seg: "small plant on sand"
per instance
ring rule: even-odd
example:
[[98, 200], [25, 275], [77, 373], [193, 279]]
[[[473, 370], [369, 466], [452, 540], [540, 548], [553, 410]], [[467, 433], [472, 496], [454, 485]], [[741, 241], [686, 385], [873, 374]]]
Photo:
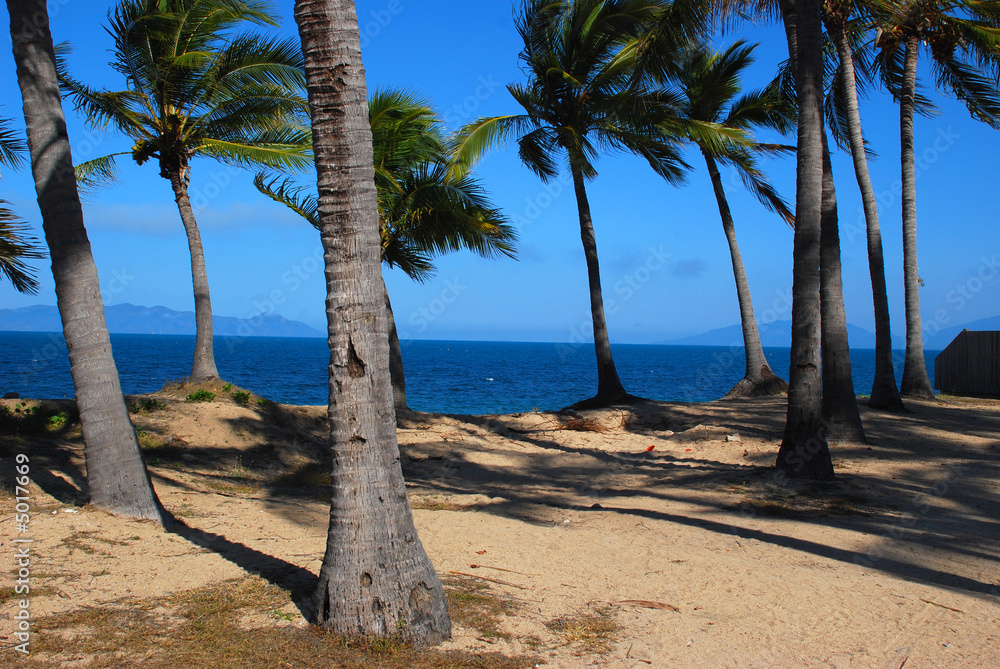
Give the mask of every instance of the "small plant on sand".
[[69, 417], [65, 412], [60, 412], [47, 418], [46, 423], [48, 428], [55, 430], [62, 428], [68, 421]]
[[204, 402], [212, 402], [215, 398], [217, 394], [204, 389], [200, 389], [186, 396], [186, 400], [193, 403]]
[[132, 413], [150, 413], [167, 409], [168, 405], [161, 400], [154, 398], [142, 398], [134, 402], [130, 409]]
[[229, 393], [232, 391], [233, 385], [232, 383], [227, 382], [223, 387], [223, 391], [227, 393]]
[[617, 638], [620, 627], [614, 618], [614, 610], [610, 607], [596, 607], [589, 612], [575, 616], [563, 616], [545, 623], [549, 629], [561, 635], [567, 645], [577, 644], [579, 654], [590, 653], [598, 653], [603, 654], [609, 652]]
[[233, 402], [237, 404], [242, 406], [246, 406], [249, 402], [251, 396], [249, 392], [241, 391], [238, 390], [232, 393], [232, 398]]
[[482, 638], [490, 640], [495, 639], [510, 639], [510, 634], [500, 629], [503, 618], [515, 615], [519, 607], [517, 603], [497, 595], [485, 584], [474, 579], [448, 577], [443, 580], [445, 588], [449, 612], [454, 624], [476, 630]]

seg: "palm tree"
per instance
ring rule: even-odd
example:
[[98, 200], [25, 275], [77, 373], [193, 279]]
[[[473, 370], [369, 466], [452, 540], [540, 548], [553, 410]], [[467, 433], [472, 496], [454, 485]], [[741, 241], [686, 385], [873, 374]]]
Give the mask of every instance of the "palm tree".
[[[29, 229], [25, 223], [17, 218], [13, 211], [6, 206], [8, 202], [0, 199], [0, 275], [4, 276], [19, 293], [36, 294], [38, 290], [38, 283], [35, 272], [24, 260], [46, 258], [44, 250], [39, 247], [36, 239], [30, 236]], [[0, 118], [0, 165], [18, 169], [23, 163], [23, 155], [27, 150], [27, 146], [9, 127], [9, 120]]]
[[784, 433], [775, 467], [787, 476], [827, 481], [835, 476], [824, 428], [820, 355], [821, 300], [820, 295], [820, 257], [823, 204], [824, 153], [823, 88], [822, 19], [822, 0], [779, 0], [780, 12], [785, 26], [798, 106], [796, 217], [793, 257], [792, 343], [787, 413]]
[[125, 404], [105, 322], [97, 272], [83, 220], [59, 90], [55, 60], [45, 0], [8, 0], [13, 48], [26, 125], [33, 174], [45, 237], [49, 248], [58, 305], [69, 355], [85, 446], [85, 462], [90, 501], [96, 507], [120, 515], [168, 523], [170, 518], [155, 495]]
[[904, 408], [896, 383], [892, 352], [890, 318], [877, 202], [869, 171], [860, 116], [854, 49], [848, 30], [856, 5], [852, 0], [826, 0], [824, 19], [827, 34], [837, 51], [839, 63], [837, 74], [839, 81], [836, 87], [842, 102], [836, 108], [842, 111], [843, 127], [853, 159], [855, 174], [861, 193], [865, 217], [869, 270], [872, 284], [876, 337], [875, 370], [869, 406], [898, 412]]
[[[684, 98], [678, 114], [685, 123], [718, 124], [724, 128], [746, 133], [755, 127], [769, 127], [785, 134], [794, 124], [794, 113], [775, 82], [763, 89], [746, 93], [738, 99], [742, 75], [752, 62], [755, 46], [738, 41], [722, 53], [716, 53], [706, 46], [692, 46], [682, 52], [674, 77], [680, 86]], [[787, 384], [771, 370], [762, 349], [747, 278], [737, 242], [734, 223], [721, 178], [719, 164], [735, 167], [747, 187], [764, 206], [780, 215], [790, 225], [794, 224], [794, 215], [757, 166], [755, 154], [795, 151], [793, 147], [755, 142], [748, 136], [744, 138], [729, 136], [728, 142], [711, 144], [696, 135], [691, 137], [704, 156], [715, 193], [731, 255], [739, 302], [746, 360], [745, 376], [727, 393], [726, 398], [782, 394], [787, 391]]]
[[598, 374], [598, 389], [594, 398], [577, 404], [578, 408], [611, 404], [631, 399], [620, 381], [612, 356], [604, 309], [596, 239], [585, 183], [597, 175], [593, 162], [599, 147], [635, 153], [646, 159], [656, 172], [672, 183], [680, 183], [685, 167], [675, 143], [664, 140], [656, 124], [672, 100], [635, 86], [635, 50], [623, 52], [623, 47], [638, 36], [659, 15], [660, 5], [644, 0], [581, 0], [569, 1], [525, 0], [516, 24], [525, 47], [519, 56], [530, 81], [507, 88], [524, 110], [524, 114], [479, 119], [461, 130], [457, 141], [456, 165], [468, 166], [493, 147], [517, 135], [520, 159], [545, 182], [558, 176], [560, 156], [565, 158], [572, 176], [578, 207], [582, 242], [587, 265]]
[[[381, 261], [389, 268], [398, 267], [413, 280], [422, 283], [434, 276], [433, 256], [468, 248], [482, 257], [513, 256], [516, 233], [502, 214], [491, 206], [481, 186], [470, 177], [452, 178], [448, 175], [450, 153], [437, 116], [427, 102], [404, 90], [376, 91], [369, 100], [369, 120], [373, 136], [373, 147], [381, 233]], [[257, 175], [254, 182], [261, 192], [289, 207], [320, 230], [318, 203], [312, 188], [297, 186], [289, 179], [267, 181], [263, 175]], [[390, 349], [390, 370], [396, 411], [408, 410], [401, 348], [387, 289], [384, 294], [387, 312]]]
[[188, 194], [194, 157], [205, 156], [238, 166], [262, 166], [278, 169], [303, 169], [310, 165], [308, 132], [301, 123], [306, 105], [299, 92], [304, 85], [301, 54], [298, 43], [249, 33], [233, 34], [243, 24], [275, 25], [270, 4], [264, 0], [123, 0], [108, 19], [115, 44], [112, 67], [126, 78], [126, 91], [96, 90], [74, 79], [63, 67], [60, 72], [63, 89], [91, 124], [102, 129], [110, 127], [134, 140], [133, 151], [105, 156], [77, 166], [82, 182], [106, 181], [116, 176], [116, 158], [127, 154], [139, 165], [156, 158], [161, 176], [170, 183], [186, 233], [191, 257], [197, 332], [191, 378], [198, 380], [218, 377], [213, 348], [212, 308], [202, 240]]
[[965, 102], [972, 115], [994, 127], [1000, 127], [1000, 92], [996, 89], [1000, 72], [1000, 12], [995, 1], [959, 0], [944, 2], [937, 0], [897, 1], [880, 2], [876, 15], [880, 33], [877, 44], [881, 50], [879, 57], [886, 84], [900, 105], [903, 240], [906, 327], [906, 351], [900, 391], [903, 396], [925, 399], [934, 398], [924, 356], [919, 301], [920, 278], [918, 274], [913, 116], [920, 97], [917, 91], [917, 65], [921, 44], [928, 47], [937, 84]]
[[[822, 202], [820, 248], [820, 291], [822, 406], [822, 422], [825, 438], [856, 443], [866, 443], [866, 437], [854, 389], [843, 288], [839, 227], [839, 216], [828, 140], [825, 129], [820, 137], [823, 148]], [[788, 66], [778, 79], [787, 82], [797, 60], [796, 49], [796, 6], [789, 0], [781, 0], [779, 4], [789, 46]], [[836, 138], [840, 139], [839, 117], [831, 115], [828, 120]], [[834, 106], [836, 86], [832, 86], [830, 95], [826, 96], [827, 107]], [[824, 50], [825, 42], [821, 41], [817, 48]], [[821, 25], [818, 39], [823, 37]]]
[[435, 643], [450, 636], [450, 623], [442, 585], [420, 542], [414, 524], [401, 471], [389, 370], [389, 346], [380, 270], [379, 213], [356, 10], [351, 0], [296, 0], [295, 11], [305, 61], [313, 131], [321, 237], [326, 263], [328, 339], [331, 350], [328, 413], [332, 454], [331, 515], [326, 549], [315, 598], [316, 622], [344, 635], [398, 636], [417, 644]]

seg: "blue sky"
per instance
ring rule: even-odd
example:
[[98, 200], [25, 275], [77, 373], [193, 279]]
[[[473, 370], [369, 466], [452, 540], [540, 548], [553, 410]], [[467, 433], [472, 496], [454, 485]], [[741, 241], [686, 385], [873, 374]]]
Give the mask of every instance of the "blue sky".
[[[486, 261], [466, 253], [440, 258], [436, 279], [417, 286], [396, 270], [386, 274], [402, 338], [537, 341], [574, 341], [591, 338], [589, 304], [575, 200], [567, 179], [546, 186], [520, 164], [513, 147], [484, 159], [477, 172], [498, 205], [515, 221], [521, 237], [519, 260]], [[689, 152], [687, 161], [694, 167], [684, 188], [668, 187], [639, 158], [607, 155], [596, 164], [600, 175], [589, 185], [612, 341], [635, 343], [659, 341], [738, 323], [738, 310], [728, 251], [708, 177], [699, 155]], [[1000, 236], [996, 157], [1000, 152], [1000, 133], [970, 119], [963, 105], [932, 92], [941, 114], [917, 120], [919, 259], [923, 318], [946, 327], [1000, 314]], [[368, 87], [407, 87], [431, 99], [451, 129], [477, 117], [519, 111], [503, 85], [522, 80], [517, 58], [520, 47], [509, 0], [457, 1], [358, 0]], [[190, 192], [202, 230], [215, 313], [244, 318], [266, 309], [324, 329], [324, 286], [318, 236], [312, 228], [253, 190], [250, 173], [201, 159], [195, 162]], [[91, 196], [85, 203], [85, 216], [107, 304], [130, 303], [192, 311], [189, 255], [169, 186], [152, 164], [125, 167], [123, 184]], [[790, 319], [791, 230], [743, 192], [733, 174], [724, 174], [759, 321]], [[898, 110], [888, 96], [876, 95], [862, 104], [866, 135], [878, 156], [871, 169], [880, 202], [895, 345], [903, 347], [903, 302], [900, 218]], [[54, 40], [73, 43], [72, 71], [91, 84], [120, 88], [122, 81], [108, 67], [110, 40], [102, 28], [112, 3], [102, 0], [50, 0]], [[833, 158], [841, 215], [846, 310], [850, 322], [873, 330], [863, 216], [849, 157], [841, 153]], [[783, 57], [783, 36], [774, 28], [753, 28], [718, 39], [724, 45], [738, 37], [762, 43], [747, 86], [760, 86]], [[130, 147], [121, 137], [95, 135], [68, 109], [71, 142], [77, 162]], [[4, 172], [0, 194], [42, 233], [29, 173]], [[50, 272], [43, 264], [39, 296], [22, 296], [0, 283], [0, 308], [56, 303]], [[5, 91], [0, 114], [23, 126], [12, 58], [0, 58], [0, 83]], [[767, 171], [786, 198], [794, 193], [794, 162], [788, 158], [764, 163]], [[283, 1], [283, 32], [294, 34], [290, 1]], [[3, 34], [0, 52], [10, 54], [9, 35]], [[930, 85], [926, 63], [921, 64], [922, 80]]]

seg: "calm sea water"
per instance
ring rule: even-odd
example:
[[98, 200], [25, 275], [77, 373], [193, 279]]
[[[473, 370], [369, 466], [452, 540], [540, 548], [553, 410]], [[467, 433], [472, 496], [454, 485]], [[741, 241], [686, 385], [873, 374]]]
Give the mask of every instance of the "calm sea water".
[[[415, 410], [452, 413], [486, 414], [560, 408], [592, 395], [597, 388], [593, 345], [485, 342], [411, 341], [402, 343], [409, 404]], [[290, 338], [216, 338], [215, 351], [221, 377], [271, 400], [292, 404], [323, 405], [329, 397], [326, 376], [329, 355], [325, 340]], [[706, 401], [719, 398], [743, 376], [744, 364], [742, 348], [675, 346], [614, 345], [613, 350], [619, 374], [630, 393], [657, 400]], [[32, 398], [70, 398], [74, 396], [66, 348], [61, 334], [0, 332], [0, 394], [13, 391]], [[111, 335], [113, 350], [125, 393], [136, 394], [157, 391], [168, 381], [188, 376], [194, 347], [194, 336], [138, 335]], [[874, 350], [856, 350], [851, 352], [856, 393], [870, 393], [874, 367]], [[764, 349], [775, 372], [787, 379], [790, 351], [786, 348]], [[902, 352], [896, 353], [897, 381], [902, 375]], [[931, 378], [936, 352], [926, 352]]]

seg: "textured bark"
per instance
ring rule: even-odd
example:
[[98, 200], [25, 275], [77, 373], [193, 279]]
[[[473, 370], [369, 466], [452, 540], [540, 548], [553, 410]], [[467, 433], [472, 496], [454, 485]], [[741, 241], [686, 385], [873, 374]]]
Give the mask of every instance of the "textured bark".
[[153, 520], [164, 525], [170, 521], [153, 490], [121, 390], [105, 320], [97, 272], [83, 218], [55, 68], [55, 61], [45, 0], [8, 0], [12, 39], [39, 208], [42, 214], [44, 234], [49, 248], [58, 306], [68, 350], [85, 446], [85, 460], [90, 503], [103, 510], [127, 517]]
[[794, 236], [792, 334], [788, 404], [785, 428], [775, 467], [786, 476], [818, 480], [831, 480], [835, 475], [822, 421], [820, 354], [820, 257], [823, 167], [823, 80], [821, 4], [818, 0], [781, 0], [780, 6], [789, 39], [789, 49], [796, 75], [796, 86], [799, 108], [796, 195], [796, 227]]
[[386, 312], [389, 347], [389, 366], [393, 395], [393, 403], [396, 411], [409, 411], [406, 395], [405, 378], [401, 346], [395, 322], [389, 295], [383, 281], [384, 300]]
[[188, 240], [191, 262], [196, 321], [196, 339], [191, 378], [196, 381], [219, 378], [214, 356], [213, 335], [213, 317], [204, 252], [200, 234], [192, 209], [187, 191], [187, 170], [170, 171], [170, 181]]
[[765, 396], [785, 394], [788, 388], [787, 383], [772, 371], [763, 352], [758, 329], [756, 324], [748, 281], [737, 242], [734, 223], [717, 164], [710, 153], [702, 149], [717, 200], [724, 230], [730, 249], [740, 311], [746, 363], [745, 376], [726, 394], [725, 398]]
[[864, 145], [852, 51], [842, 22], [832, 20], [829, 24], [829, 32], [836, 46], [840, 61], [849, 138], [855, 173], [861, 194], [866, 223], [869, 268], [872, 286], [876, 337], [875, 360], [875, 372], [869, 405], [874, 408], [896, 411], [905, 410], [896, 383], [892, 352], [889, 305], [887, 294], [883, 251], [877, 201], [870, 175]]
[[917, 249], [917, 222], [915, 176], [913, 119], [919, 41], [917, 37], [908, 37], [905, 47], [903, 81], [900, 100], [902, 208], [906, 335], [906, 346], [904, 368], [900, 386], [901, 395], [918, 399], [933, 399], [933, 391], [926, 368], [923, 346], [920, 306]]
[[394, 636], [415, 644], [433, 644], [450, 636], [450, 623], [442, 586], [416, 533], [401, 471], [389, 370], [388, 334], [380, 261], [379, 223], [365, 82], [354, 3], [348, 0], [298, 0], [294, 8], [304, 53], [317, 170], [322, 244], [325, 254], [329, 343], [331, 349], [329, 415], [332, 458], [331, 512], [326, 549], [315, 597], [316, 622], [340, 634]]
[[598, 376], [598, 390], [594, 398], [575, 404], [577, 408], [603, 406], [629, 400], [630, 396], [625, 390], [617, 373], [611, 350], [604, 308], [596, 240], [589, 202], [586, 193], [583, 174], [575, 165], [571, 165], [574, 186], [578, 207], [582, 242], [587, 265], [591, 307]]
[[821, 301], [822, 319], [821, 334], [823, 415], [829, 440], [857, 443], [866, 443], [866, 438], [860, 416], [853, 384], [845, 307], [844, 305], [838, 211], [829, 147], [824, 129], [823, 138], [823, 177], [821, 251], [820, 269], [821, 275]]

